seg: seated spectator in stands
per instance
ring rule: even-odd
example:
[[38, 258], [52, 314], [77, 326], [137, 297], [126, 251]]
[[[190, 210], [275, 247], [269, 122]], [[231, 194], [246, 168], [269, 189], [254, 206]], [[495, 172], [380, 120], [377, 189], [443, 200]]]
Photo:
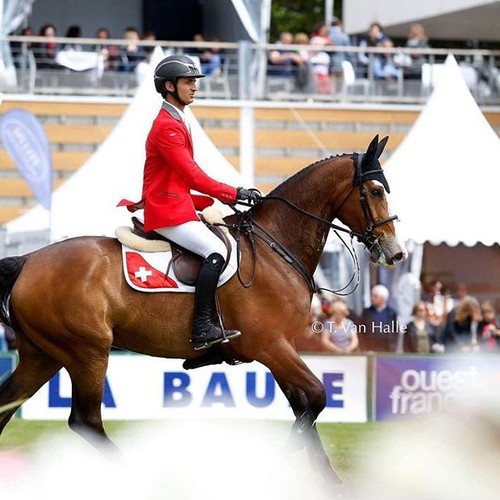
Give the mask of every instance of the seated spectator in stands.
[[33, 54], [36, 61], [36, 65], [38, 69], [56, 69], [61, 67], [55, 62], [55, 59], [58, 48], [57, 44], [52, 40], [56, 35], [56, 28], [51, 24], [46, 24], [39, 30], [38, 36], [46, 37], [48, 41], [33, 44]]
[[138, 45], [140, 38], [138, 30], [133, 27], [127, 27], [124, 34], [124, 39], [128, 42], [127, 45], [120, 47], [120, 65], [119, 70], [128, 73], [136, 72], [135, 71], [139, 63], [144, 61], [147, 57], [147, 53], [143, 47]]
[[[28, 66], [27, 57], [28, 51], [32, 49], [32, 42], [12, 41], [10, 45], [13, 60], [15, 68], [23, 68]], [[29, 26], [22, 29], [20, 36], [24, 36], [29, 37], [34, 36], [34, 30]]]
[[[366, 68], [366, 74], [369, 74], [369, 67], [371, 64], [371, 71], [375, 79], [392, 81], [398, 77], [399, 72], [394, 63], [392, 53], [372, 53], [370, 54], [359, 52], [358, 57], [359, 62]], [[371, 23], [367, 37], [361, 40], [359, 47], [378, 47], [393, 48], [393, 41], [384, 33], [380, 23]]]
[[446, 352], [475, 352], [479, 350], [478, 328], [479, 322], [482, 321], [480, 308], [476, 300], [464, 299], [458, 303], [456, 307], [449, 313], [442, 340], [445, 346]]
[[108, 29], [104, 27], [102, 27], [97, 30], [96, 34], [96, 38], [103, 42], [94, 46], [94, 50], [101, 53], [103, 60], [104, 69], [116, 69], [118, 58], [119, 60], [119, 48], [115, 45], [109, 44], [108, 41], [110, 38], [110, 33]]
[[[218, 55], [220, 59], [221, 67], [221, 71], [227, 57], [229, 57], [229, 55], [224, 48], [223, 48], [219, 46], [215, 46], [211, 48], [212, 53]], [[213, 36], [215, 37], [212, 37], [212, 42], [220, 43], [224, 40], [221, 38], [217, 36]]]
[[[353, 46], [349, 35], [344, 30], [342, 21], [336, 17], [334, 17], [331, 22], [331, 26], [329, 30], [329, 36], [334, 47], [344, 47]], [[332, 65], [331, 72], [341, 74], [343, 70], [342, 65], [343, 60], [352, 60], [352, 54], [345, 52], [333, 52], [331, 56]]]
[[298, 52], [292, 49], [286, 47], [293, 44], [293, 35], [289, 32], [282, 32], [280, 35], [279, 40], [276, 44], [276, 49], [270, 51], [269, 56], [269, 61], [268, 74], [274, 76], [288, 76], [293, 77], [295, 74], [296, 66], [304, 62], [302, 58]]
[[[330, 94], [332, 90], [332, 87], [330, 75], [330, 70], [331, 62], [330, 55], [326, 52], [322, 50], [311, 50], [309, 59], [308, 61], [313, 75], [314, 75], [316, 90], [318, 94]], [[325, 45], [324, 38], [316, 36], [312, 37], [310, 42], [312, 47], [322, 47]]]
[[[198, 48], [193, 48], [189, 49], [189, 55], [193, 55], [198, 56], [200, 60], [201, 68], [202, 73], [209, 76], [212, 75], [217, 76], [221, 74], [222, 68], [222, 63], [220, 55], [212, 50], [207, 48], [200, 47]], [[203, 35], [198, 33], [194, 35], [193, 40], [198, 43], [202, 43], [205, 42]]]
[[[152, 42], [156, 41], [156, 35], [154, 31], [150, 30], [150, 31], [145, 32], [142, 37], [142, 40]], [[147, 53], [149, 57], [154, 50], [155, 46], [151, 45], [152, 46], [145, 46], [144, 49], [146, 53]]]
[[[310, 39], [308, 35], [304, 32], [299, 32], [294, 35], [293, 40], [293, 44], [298, 45], [310, 46]], [[304, 62], [308, 62], [310, 57], [312, 53], [308, 48], [298, 49], [298, 53]]]
[[482, 318], [478, 325], [478, 338], [482, 351], [494, 352], [499, 350], [500, 344], [500, 325], [496, 316], [496, 311], [491, 301], [486, 301], [481, 304], [481, 314]]
[[[71, 25], [68, 29], [65, 35], [66, 38], [73, 38], [77, 39], [82, 37], [82, 31], [80, 25]], [[63, 50], [71, 50], [80, 51], [84, 50], [84, 46], [75, 41], [75, 43], [66, 43], [63, 48]]]
[[293, 44], [293, 35], [289, 32], [282, 32], [274, 50], [270, 51], [268, 63], [268, 76], [277, 76], [288, 77], [294, 79], [297, 88], [301, 89], [305, 88], [303, 74], [308, 75], [309, 70], [306, 61], [304, 61], [298, 51], [286, 47]]
[[[421, 79], [422, 69], [423, 64], [426, 62], [426, 56], [420, 53], [413, 53], [407, 55], [405, 63], [400, 65], [404, 67], [403, 68], [404, 79]], [[413, 23], [410, 28], [408, 39], [406, 40], [405, 47], [414, 49], [429, 48], [428, 38], [427, 37], [423, 26], [418, 23]]]
[[352, 320], [348, 319], [349, 311], [345, 303], [341, 300], [335, 300], [330, 307], [329, 314], [323, 322], [323, 329], [321, 333], [321, 339], [324, 351], [328, 351], [340, 354], [348, 354], [353, 352], [357, 349], [359, 344], [356, 326]]
[[311, 34], [311, 39], [314, 37], [318, 37], [322, 39], [325, 46], [328, 45], [332, 45], [332, 41], [330, 37], [329, 31], [329, 27], [325, 24], [321, 23], [316, 26], [314, 30]]
[[[295, 85], [297, 89], [305, 92], [310, 90], [309, 88], [314, 83], [311, 70], [310, 59], [317, 52], [309, 50], [309, 48], [302, 48], [297, 51], [302, 62], [297, 67], [297, 72], [295, 76]], [[294, 35], [293, 44], [297, 45], [310, 46], [310, 37], [304, 32], [299, 32]]]
[[454, 288], [454, 295], [453, 293], [455, 304], [458, 304], [457, 305], [461, 302], [465, 300], [472, 301], [479, 305], [478, 299], [469, 294], [466, 286], [465, 283], [457, 283]]
[[428, 320], [426, 304], [422, 301], [419, 301], [414, 307], [412, 313], [413, 320], [408, 323], [406, 331], [403, 334], [403, 351], [409, 353], [426, 353], [435, 352], [440, 350], [437, 345], [437, 340], [435, 337], [434, 332]]
[[388, 307], [389, 291], [384, 285], [375, 285], [371, 291], [371, 307], [364, 309], [359, 321], [358, 330], [358, 334], [360, 350], [364, 352], [370, 351], [379, 352], [395, 352], [398, 346], [398, 342], [400, 329], [398, 324], [396, 311], [389, 306]]
[[454, 301], [447, 290], [439, 280], [434, 280], [428, 284], [425, 293], [422, 294], [422, 299], [426, 306], [427, 310], [427, 316], [435, 338], [439, 341], [441, 338], [444, 327], [445, 326], [448, 313], [452, 310]]

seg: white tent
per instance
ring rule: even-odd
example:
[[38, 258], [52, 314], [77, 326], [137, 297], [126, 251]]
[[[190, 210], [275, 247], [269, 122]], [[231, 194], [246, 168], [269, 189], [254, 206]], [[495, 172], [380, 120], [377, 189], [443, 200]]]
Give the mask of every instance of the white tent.
[[[52, 200], [51, 229], [51, 240], [56, 241], [69, 237], [84, 235], [103, 235], [112, 236], [116, 227], [130, 222], [130, 213], [123, 207], [117, 209], [116, 204], [123, 198], [134, 200], [141, 199], [142, 175], [145, 157], [145, 141], [153, 120], [161, 107], [161, 96], [155, 92], [152, 82], [152, 71], [156, 61], [164, 54], [158, 49], [151, 65], [127, 110], [108, 137], [89, 160], [66, 182], [54, 192]], [[224, 157], [206, 135], [192, 113], [186, 108], [190, 121], [195, 149], [195, 157], [200, 166], [213, 177], [236, 186], [241, 184], [240, 175]], [[6, 225], [8, 233], [16, 233], [47, 228], [48, 218], [47, 211], [40, 206], [36, 207]]]
[[450, 54], [446, 61], [443, 73], [425, 108], [404, 140], [384, 165], [391, 188], [390, 202], [393, 212], [399, 214], [403, 236], [418, 243], [429, 242], [433, 244], [446, 243], [452, 246], [462, 242], [469, 247], [479, 243], [490, 245], [500, 242], [500, 226], [496, 220], [499, 210], [498, 187], [500, 183], [500, 139], [484, 117], [470, 93], [454, 58]]

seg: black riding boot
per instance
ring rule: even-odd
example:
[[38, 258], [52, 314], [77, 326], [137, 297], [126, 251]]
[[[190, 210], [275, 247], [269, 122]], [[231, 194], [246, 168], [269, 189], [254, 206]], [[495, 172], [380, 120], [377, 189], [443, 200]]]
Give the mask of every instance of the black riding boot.
[[228, 330], [222, 331], [221, 327], [212, 323], [212, 316], [216, 309], [215, 296], [218, 280], [225, 262], [223, 257], [217, 253], [212, 253], [202, 264], [196, 283], [194, 316], [192, 336], [191, 341], [194, 349], [197, 350], [209, 347], [226, 339], [234, 338], [242, 333], [237, 330]]

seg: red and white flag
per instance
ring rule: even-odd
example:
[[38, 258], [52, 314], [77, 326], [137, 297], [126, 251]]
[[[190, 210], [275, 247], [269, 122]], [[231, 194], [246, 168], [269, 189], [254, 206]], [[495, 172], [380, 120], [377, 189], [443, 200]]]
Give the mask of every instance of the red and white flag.
[[146, 289], [169, 288], [179, 288], [176, 282], [163, 272], [153, 267], [138, 253], [127, 251], [126, 254], [126, 264], [128, 276], [131, 283], [137, 287]]

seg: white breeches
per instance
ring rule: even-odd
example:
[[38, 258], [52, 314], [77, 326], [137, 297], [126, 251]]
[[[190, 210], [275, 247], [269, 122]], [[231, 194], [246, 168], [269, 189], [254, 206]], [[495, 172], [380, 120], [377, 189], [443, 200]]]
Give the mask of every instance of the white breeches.
[[188, 221], [188, 222], [174, 226], [155, 229], [156, 232], [179, 245], [206, 259], [209, 255], [215, 252], [219, 253], [225, 260], [227, 251], [224, 243], [213, 233], [208, 228], [202, 221]]

